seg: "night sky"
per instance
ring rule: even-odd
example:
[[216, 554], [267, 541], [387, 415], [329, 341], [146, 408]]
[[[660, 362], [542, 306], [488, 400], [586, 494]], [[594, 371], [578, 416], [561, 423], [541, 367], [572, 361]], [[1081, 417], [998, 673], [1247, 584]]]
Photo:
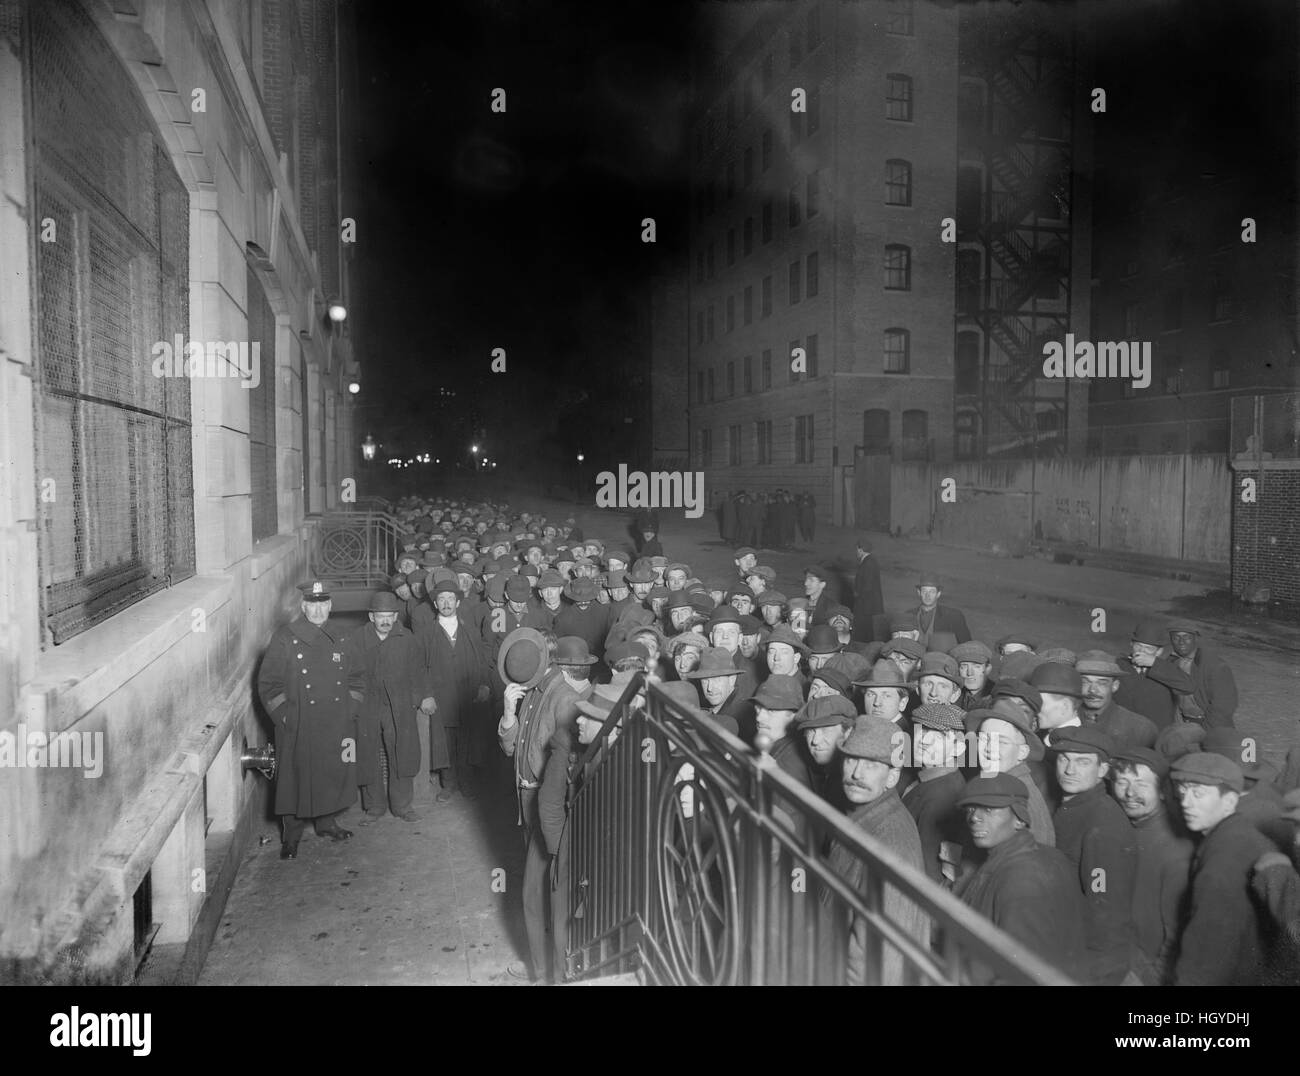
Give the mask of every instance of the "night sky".
[[[500, 459], [571, 460], [574, 448], [602, 444], [612, 459], [633, 459], [627, 401], [639, 399], [646, 338], [637, 320], [652, 274], [685, 263], [688, 234], [688, 147], [691, 52], [706, 36], [704, 3], [448, 0], [414, 6], [372, 2], [357, 4], [360, 119], [355, 151], [359, 236], [353, 270], [356, 341], [365, 376], [366, 424], [382, 439], [406, 432], [401, 452], [462, 453], [481, 424]], [[1251, 177], [1258, 201], [1279, 205], [1294, 182], [1296, 41], [1284, 39], [1274, 0], [1213, 4], [1118, 0], [1104, 3], [1098, 73], [1110, 96], [1103, 146], [1111, 146], [1111, 190], [1122, 190], [1125, 162], [1157, 156], [1179, 175], [1233, 169]], [[655, 247], [640, 242], [640, 220], [650, 215], [659, 223]], [[507, 349], [508, 374], [488, 373], [493, 347]], [[491, 90], [507, 90], [507, 113], [490, 112]]]

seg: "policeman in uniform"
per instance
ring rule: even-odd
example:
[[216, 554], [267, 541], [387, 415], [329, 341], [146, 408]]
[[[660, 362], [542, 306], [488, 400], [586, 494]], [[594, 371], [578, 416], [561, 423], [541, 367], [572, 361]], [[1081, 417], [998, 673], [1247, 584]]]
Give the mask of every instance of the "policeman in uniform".
[[333, 601], [324, 583], [316, 581], [301, 585], [301, 616], [274, 631], [258, 676], [258, 691], [261, 702], [274, 723], [278, 766], [274, 812], [285, 817], [281, 859], [295, 859], [303, 829], [310, 818], [318, 835], [341, 841], [353, 836], [333, 817], [354, 804], [358, 792], [356, 759], [359, 711], [364, 700], [365, 670], [350, 660], [343, 644], [343, 632], [328, 620]]

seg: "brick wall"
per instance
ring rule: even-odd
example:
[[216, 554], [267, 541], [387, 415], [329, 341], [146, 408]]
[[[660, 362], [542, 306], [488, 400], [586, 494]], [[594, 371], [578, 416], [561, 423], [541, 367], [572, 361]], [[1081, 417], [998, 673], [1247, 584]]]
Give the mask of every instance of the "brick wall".
[[[1300, 460], [1233, 461], [1234, 481], [1232, 524], [1231, 581], [1234, 595], [1245, 596], [1247, 589], [1262, 583], [1271, 587], [1272, 600], [1300, 608]], [[1254, 502], [1243, 500], [1244, 484], [1248, 478], [1255, 481]]]

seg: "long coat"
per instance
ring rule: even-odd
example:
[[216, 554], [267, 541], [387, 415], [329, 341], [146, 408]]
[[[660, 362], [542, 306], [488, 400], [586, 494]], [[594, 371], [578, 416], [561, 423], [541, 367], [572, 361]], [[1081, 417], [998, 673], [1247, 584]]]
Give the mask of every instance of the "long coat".
[[1061, 804], [1053, 818], [1056, 831], [1056, 847], [1066, 855], [1077, 872], [1078, 886], [1086, 902], [1085, 932], [1088, 955], [1088, 981], [1097, 984], [1118, 985], [1130, 969], [1134, 947], [1133, 905], [1137, 871], [1137, 841], [1128, 820], [1101, 782], [1087, 791], [1072, 796]]
[[1140, 747], [1145, 748], [1153, 748], [1159, 732], [1154, 723], [1142, 715], [1121, 706], [1112, 699], [1106, 706], [1094, 716], [1089, 712], [1085, 714], [1099, 728], [1108, 733], [1117, 744], [1126, 748]]
[[916, 822], [921, 842], [924, 868], [928, 876], [938, 884], [944, 884], [943, 864], [946, 860], [944, 844], [951, 846], [946, 850], [951, 856], [954, 867], [959, 867], [961, 860], [970, 858], [963, 848], [971, 843], [963, 812], [956, 804], [965, 788], [966, 780], [958, 769], [945, 772], [924, 768], [918, 771], [918, 780], [907, 787], [901, 800]]
[[1146, 717], [1160, 730], [1174, 723], [1178, 712], [1177, 695], [1195, 693], [1195, 683], [1179, 666], [1165, 657], [1156, 659], [1152, 666], [1144, 672], [1140, 671], [1126, 658], [1120, 658], [1117, 663], [1123, 671], [1116, 694], [1118, 702], [1129, 709]]
[[1162, 805], [1153, 815], [1133, 824], [1138, 842], [1138, 867], [1134, 898], [1134, 916], [1136, 939], [1135, 970], [1145, 985], [1166, 985], [1184, 912], [1184, 901], [1187, 890], [1193, 845], [1190, 839], [1174, 830], [1166, 811]]
[[454, 646], [440, 625], [435, 622], [433, 628], [422, 635], [437, 710], [431, 722], [430, 768], [434, 770], [448, 768], [451, 764], [445, 733], [446, 728], [459, 727], [465, 736], [470, 764], [480, 764], [486, 759], [486, 742], [490, 733], [488, 704], [477, 702], [479, 688], [490, 685], [490, 676], [481, 638], [469, 621], [460, 617]]
[[[1083, 897], [1068, 859], [1059, 850], [1036, 843], [1029, 831], [1022, 830], [990, 851], [981, 866], [973, 873], [959, 880], [953, 894], [1040, 958], [1070, 977], [1079, 977], [1083, 970], [1085, 908]], [[992, 970], [977, 964], [968, 970], [977, 985], [993, 985], [997, 980]]]
[[357, 760], [357, 783], [363, 786], [378, 783], [381, 779], [379, 747], [381, 734], [395, 748], [389, 759], [390, 770], [400, 778], [414, 777], [419, 771], [420, 745], [416, 712], [424, 699], [434, 694], [426, 663], [426, 650], [418, 638], [399, 623], [393, 627], [386, 639], [381, 640], [373, 624], [368, 623], [348, 636], [345, 645], [350, 655], [365, 671], [365, 699], [360, 712]]
[[854, 638], [861, 641], [869, 641], [873, 638], [872, 627], [872, 617], [883, 614], [884, 609], [879, 562], [873, 554], [869, 554], [860, 560], [855, 574]]
[[355, 803], [358, 783], [357, 765], [358, 716], [364, 699], [365, 669], [350, 659], [339, 626], [328, 621], [318, 627], [302, 616], [274, 631], [258, 675], [258, 695], [274, 723], [277, 760], [275, 813], [310, 818], [332, 815]]
[[1220, 658], [1199, 646], [1192, 659], [1190, 675], [1195, 687], [1194, 698], [1205, 714], [1203, 722], [1206, 727], [1234, 727], [1234, 716], [1238, 703], [1238, 695], [1235, 679], [1228, 665]]
[[[919, 871], [923, 871], [921, 841], [914, 821], [893, 788], [870, 803], [855, 807], [849, 819]], [[929, 944], [931, 920], [921, 907], [892, 885], [884, 886], [883, 909], [884, 915], [925, 949]], [[867, 981], [867, 923], [855, 915], [849, 925], [847, 971], [848, 985], [865, 985]], [[837, 841], [832, 841], [828, 864], [849, 886], [863, 894], [867, 892], [867, 869], [864, 863]], [[904, 964], [902, 953], [887, 942], [882, 942], [881, 985], [902, 985]]]

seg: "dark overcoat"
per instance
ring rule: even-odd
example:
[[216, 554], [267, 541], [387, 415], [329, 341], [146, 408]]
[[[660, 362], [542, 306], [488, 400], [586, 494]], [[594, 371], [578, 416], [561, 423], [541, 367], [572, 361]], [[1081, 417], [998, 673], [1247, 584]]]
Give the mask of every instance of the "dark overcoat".
[[885, 613], [884, 607], [879, 563], [874, 554], [869, 554], [860, 560], [856, 572], [855, 581], [854, 628], [853, 637], [861, 641], [870, 641], [872, 637], [872, 617]]
[[395, 748], [389, 759], [390, 771], [400, 778], [414, 777], [419, 772], [420, 748], [417, 712], [423, 699], [433, 695], [433, 689], [426, 663], [426, 651], [418, 638], [398, 623], [382, 641], [372, 624], [368, 623], [350, 634], [345, 643], [351, 657], [366, 671], [365, 698], [360, 714], [357, 762], [358, 785], [377, 784], [381, 779], [379, 747], [381, 734]]
[[258, 675], [258, 695], [274, 724], [277, 761], [275, 813], [310, 818], [332, 815], [348, 807], [357, 800], [357, 765], [358, 717], [364, 698], [365, 670], [349, 657], [340, 628], [327, 620], [320, 628], [302, 616], [274, 631]]
[[480, 687], [490, 686], [490, 675], [481, 638], [469, 621], [460, 617], [455, 645], [437, 622], [422, 637], [437, 710], [431, 722], [430, 767], [433, 771], [451, 766], [445, 729], [459, 727], [466, 738], [469, 759], [472, 764], [481, 764], [487, 756], [487, 745], [491, 732], [489, 703], [476, 700]]

